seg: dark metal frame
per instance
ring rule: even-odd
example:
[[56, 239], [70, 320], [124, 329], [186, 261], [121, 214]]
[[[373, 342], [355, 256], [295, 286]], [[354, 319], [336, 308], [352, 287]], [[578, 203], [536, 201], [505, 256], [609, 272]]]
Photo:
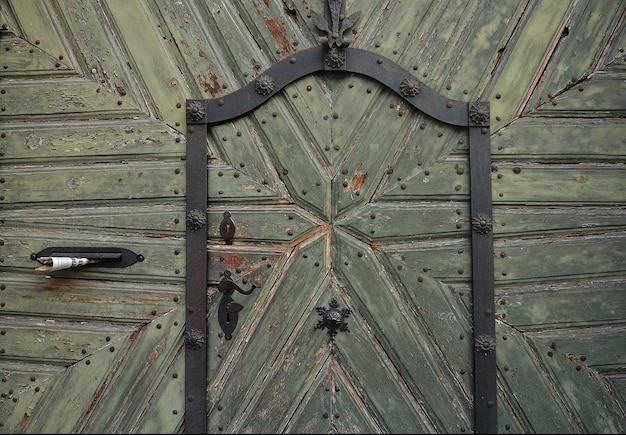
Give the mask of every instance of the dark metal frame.
[[[328, 70], [355, 73], [370, 77], [396, 92], [408, 103], [428, 115], [447, 124], [469, 128], [470, 171], [472, 230], [472, 249], [474, 345], [474, 397], [476, 433], [497, 433], [497, 406], [495, 334], [494, 282], [491, 181], [490, 124], [489, 103], [485, 101], [465, 102], [449, 99], [428, 87], [393, 61], [368, 51], [346, 47], [346, 43], [335, 38], [330, 45], [325, 37], [323, 47], [307, 49], [282, 60], [271, 67], [242, 89], [220, 98], [187, 100], [187, 163], [186, 306], [187, 307], [185, 371], [185, 432], [190, 433], [205, 433], [207, 426], [206, 394], [207, 356], [205, 341], [207, 334], [206, 306], [207, 288], [207, 236], [206, 223], [207, 201], [207, 165], [206, 142], [209, 126], [237, 118], [257, 108], [278, 93], [287, 85], [307, 75]], [[315, 23], [321, 28], [318, 15]]]

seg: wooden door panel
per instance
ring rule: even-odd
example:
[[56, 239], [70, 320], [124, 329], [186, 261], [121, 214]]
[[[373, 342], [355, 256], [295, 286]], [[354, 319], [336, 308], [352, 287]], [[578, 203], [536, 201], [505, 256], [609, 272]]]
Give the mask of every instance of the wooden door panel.
[[[0, 371], [0, 429], [12, 433], [185, 433], [185, 265], [186, 137], [185, 101], [189, 98], [222, 98], [248, 84], [274, 64], [321, 43], [311, 12], [323, 13], [324, 1], [294, 2], [168, 1], [105, 2], [0, 0], [0, 107]], [[210, 432], [336, 433], [473, 432], [472, 296], [469, 140], [465, 127], [450, 127], [418, 111], [393, 91], [362, 75], [327, 71], [294, 81], [251, 114], [210, 128], [206, 142], [208, 178], [207, 378]], [[620, 1], [558, 2], [392, 0], [347, 2], [348, 14], [360, 9], [359, 21], [345, 35], [353, 46], [392, 60], [432, 89], [456, 101], [490, 101], [492, 174], [499, 432], [622, 433], [626, 425], [626, 386], [624, 372], [624, 200], [624, 57], [626, 12]], [[48, 246], [124, 246], [146, 257], [131, 267], [114, 271], [95, 268], [39, 274], [31, 255]], [[216, 289], [227, 269], [242, 289], [258, 286], [251, 295], [232, 295], [243, 307], [231, 340], [225, 340], [216, 316], [222, 294]], [[350, 332], [340, 331], [332, 344], [326, 330], [315, 329], [318, 307], [328, 307], [332, 299], [354, 311], [346, 318]], [[232, 245], [226, 245], [218, 229], [225, 211], [231, 213], [237, 228]]]
[[[471, 282], [469, 239], [469, 190], [456, 189], [454, 204], [447, 201], [456, 187], [444, 178], [439, 162], [423, 166], [434, 172], [433, 183], [414, 176], [406, 180], [389, 169], [404, 159], [407, 146], [420, 131], [416, 120], [424, 118], [413, 109], [405, 109], [400, 117], [394, 110], [381, 117], [366, 117], [367, 108], [352, 108], [355, 125], [346, 124], [341, 115], [303, 123], [318, 126], [316, 136], [332, 139], [326, 146], [284, 130], [303, 122], [311, 107], [299, 99], [284, 101], [278, 99], [236, 122], [255, 132], [257, 150], [248, 153], [253, 162], [259, 155], [271, 160], [255, 165], [274, 169], [284, 186], [274, 190], [285, 195], [272, 203], [240, 187], [258, 182], [248, 173], [246, 155], [238, 165], [230, 160], [230, 137], [209, 148], [217, 152], [210, 157], [221, 165], [209, 164], [209, 283], [217, 284], [227, 269], [236, 284], [246, 291], [253, 283], [257, 286], [252, 295], [232, 294], [236, 302], [244, 305], [230, 340], [220, 328], [218, 317], [219, 292], [209, 292], [209, 430], [278, 432], [290, 428], [293, 419], [310, 428], [317, 424], [312, 420], [329, 417], [327, 432], [340, 408], [337, 391], [331, 401], [316, 399], [324, 379], [343, 378], [344, 392], [355, 394], [342, 400], [360, 412], [347, 417], [346, 429], [364, 428], [403, 433], [419, 426], [425, 432], [444, 428], [450, 432], [471, 424], [470, 381], [461, 378], [472, 369], [471, 320], [470, 311], [447, 280], [462, 288]], [[469, 183], [464, 145], [458, 130], [438, 123], [439, 130], [430, 134], [437, 150], [429, 154], [443, 159], [447, 151], [459, 154], [446, 166], [451, 174]], [[354, 313], [346, 318], [350, 331], [340, 331], [334, 341], [316, 328], [317, 309], [326, 310], [332, 301]], [[226, 210], [238, 227], [231, 245], [219, 239], [217, 227]], [[393, 177], [415, 186], [399, 198], [385, 188]], [[411, 256], [421, 249], [432, 264], [423, 273], [420, 260]], [[347, 95], [355, 91], [331, 76], [331, 85]], [[290, 224], [297, 215], [301, 226], [298, 237]], [[386, 94], [370, 81], [379, 100]], [[411, 242], [437, 235], [438, 241]], [[416, 147], [424, 151], [430, 144], [427, 140]], [[264, 245], [282, 254], [270, 256]], [[315, 189], [330, 190], [331, 195], [317, 194]], [[445, 215], [449, 228], [437, 220]], [[372, 104], [388, 105], [384, 98]], [[403, 125], [417, 126], [407, 133]], [[209, 129], [209, 137], [222, 134]], [[265, 118], [268, 111], [281, 114]], [[413, 213], [421, 209], [422, 221]], [[352, 131], [345, 139], [339, 132]], [[426, 184], [435, 190], [418, 189]], [[379, 234], [379, 221], [386, 228]], [[459, 260], [450, 265], [450, 255]], [[450, 376], [449, 364], [457, 374]], [[356, 227], [354, 220], [368, 230]], [[398, 190], [408, 190], [404, 183]]]

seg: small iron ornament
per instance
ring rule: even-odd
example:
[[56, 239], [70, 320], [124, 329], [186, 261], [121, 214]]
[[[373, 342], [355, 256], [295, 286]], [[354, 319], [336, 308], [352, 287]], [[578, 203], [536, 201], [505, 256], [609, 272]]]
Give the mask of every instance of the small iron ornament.
[[184, 340], [187, 347], [194, 350], [198, 349], [203, 347], [205, 342], [205, 338], [203, 334], [197, 329], [191, 329], [190, 331], [186, 331], [184, 335]]
[[186, 116], [189, 121], [198, 122], [203, 119], [205, 115], [205, 111], [203, 103], [200, 101], [191, 101], [186, 108]]
[[332, 68], [338, 69], [345, 65], [346, 57], [345, 50], [340, 50], [335, 47], [331, 47], [328, 51], [325, 56], [325, 61], [328, 66]]
[[318, 321], [314, 328], [315, 329], [322, 329], [327, 328], [331, 340], [333, 341], [338, 331], [350, 332], [347, 324], [344, 319], [349, 316], [352, 311], [348, 308], [339, 309], [336, 299], [333, 299], [330, 304], [330, 308], [328, 310], [324, 307], [316, 307], [318, 315], [322, 316], [322, 319]]
[[486, 356], [490, 354], [494, 351], [496, 347], [496, 343], [495, 339], [491, 336], [486, 334], [482, 334], [475, 339], [475, 347], [476, 351], [480, 353], [484, 356]]
[[412, 77], [410, 77], [405, 79], [401, 82], [400, 86], [402, 94], [406, 97], [413, 97], [419, 93], [420, 88], [420, 84], [418, 80]]
[[205, 213], [199, 210], [195, 209], [191, 210], [187, 213], [186, 219], [187, 225], [190, 229], [195, 230], [201, 229], [206, 223], [206, 218]]
[[475, 103], [471, 105], [469, 111], [470, 120], [477, 125], [483, 125], [489, 120], [490, 112], [488, 105], [483, 103]]
[[262, 75], [255, 80], [255, 89], [260, 95], [265, 96], [270, 94], [274, 89], [275, 83], [273, 78], [268, 75]]
[[492, 227], [492, 222], [491, 217], [485, 214], [480, 213], [476, 215], [472, 218], [472, 226], [473, 230], [480, 234], [487, 234], [491, 231]]

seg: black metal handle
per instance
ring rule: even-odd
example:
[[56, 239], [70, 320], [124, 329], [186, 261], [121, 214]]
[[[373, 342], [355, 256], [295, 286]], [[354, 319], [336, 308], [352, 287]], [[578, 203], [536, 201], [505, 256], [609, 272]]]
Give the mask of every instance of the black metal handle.
[[37, 261], [43, 265], [35, 270], [44, 271], [48, 271], [61, 270], [54, 267], [59, 263], [59, 259], [69, 259], [73, 261], [67, 263], [67, 267], [61, 267], [64, 269], [71, 267], [88, 267], [93, 266], [115, 268], [124, 268], [144, 259], [143, 255], [137, 254], [128, 249], [113, 247], [48, 247], [39, 252], [31, 254], [31, 259]]
[[249, 295], [258, 287], [252, 283], [251, 289], [247, 291], [240, 288], [231, 278], [231, 273], [229, 270], [225, 270], [222, 279], [218, 285], [218, 289], [222, 295], [222, 296], [218, 310], [218, 320], [227, 340], [232, 339], [232, 334], [237, 325], [238, 319], [238, 314], [244, 307], [233, 300], [232, 295], [236, 291], [244, 295]]

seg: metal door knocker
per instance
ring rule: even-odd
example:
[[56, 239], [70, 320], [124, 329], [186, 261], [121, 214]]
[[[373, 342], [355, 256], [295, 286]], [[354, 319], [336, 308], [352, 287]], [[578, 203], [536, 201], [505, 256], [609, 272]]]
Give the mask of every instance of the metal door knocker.
[[232, 297], [234, 291], [237, 291], [244, 295], [248, 295], [252, 293], [256, 287], [253, 283], [249, 291], [242, 290], [231, 278], [231, 272], [228, 270], [224, 270], [223, 277], [218, 285], [218, 289], [222, 296], [218, 310], [218, 318], [221, 328], [225, 335], [225, 339], [229, 341], [232, 337], [232, 333], [235, 329], [238, 321], [238, 312], [244, 308], [242, 305], [234, 301]]

